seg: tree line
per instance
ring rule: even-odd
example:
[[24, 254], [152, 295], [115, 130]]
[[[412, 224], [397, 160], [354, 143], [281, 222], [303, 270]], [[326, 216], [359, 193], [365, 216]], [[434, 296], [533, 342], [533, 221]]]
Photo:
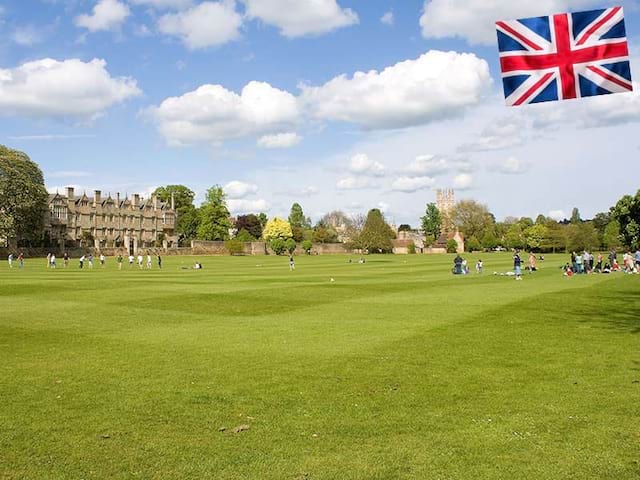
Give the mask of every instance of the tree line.
[[[188, 245], [192, 239], [233, 242], [228, 245], [233, 248], [244, 242], [265, 240], [277, 254], [292, 251], [299, 245], [309, 252], [313, 243], [346, 243], [350, 248], [378, 252], [390, 252], [396, 233], [379, 209], [372, 209], [365, 215], [350, 216], [340, 211], [329, 212], [314, 224], [297, 201], [292, 205], [287, 219], [269, 218], [263, 211], [231, 218], [223, 188], [218, 185], [209, 188], [201, 205], [195, 206], [195, 192], [183, 185], [167, 185], [156, 189], [155, 193], [161, 201], [170, 202], [173, 194], [177, 213], [176, 231], [181, 245]], [[607, 249], [640, 248], [640, 189], [634, 196], [626, 195], [607, 211], [599, 213], [589, 220], [583, 220], [577, 208], [573, 210], [571, 217], [560, 222], [540, 214], [535, 219], [527, 217], [509, 217], [499, 223], [486, 206], [474, 200], [464, 200], [457, 203], [450, 212], [440, 212], [434, 203], [428, 203], [418, 228], [412, 229], [410, 225], [401, 225], [399, 230], [413, 230], [424, 235], [425, 245], [436, 243], [446, 226], [458, 228], [464, 235], [466, 249], [472, 251], [499, 247], [550, 252]], [[47, 208], [47, 197], [42, 170], [26, 154], [0, 145], [0, 243], [15, 239], [20, 245], [39, 246], [45, 243], [44, 221]]]

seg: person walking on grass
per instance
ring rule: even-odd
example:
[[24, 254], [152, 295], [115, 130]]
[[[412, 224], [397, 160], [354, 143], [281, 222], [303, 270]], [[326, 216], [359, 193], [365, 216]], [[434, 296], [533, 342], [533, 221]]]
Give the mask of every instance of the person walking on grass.
[[290, 271], [296, 270], [295, 269], [295, 263], [294, 259], [293, 254], [290, 254], [289, 259], [289, 263]]
[[131, 253], [128, 258], [129, 263], [129, 267], [132, 268], [133, 268], [134, 264], [134, 260], [135, 260], [133, 255]]
[[105, 267], [105, 257], [103, 253], [101, 253], [99, 257], [99, 261], [102, 269], [103, 268]]
[[534, 253], [532, 251], [529, 256], [529, 264], [528, 269], [529, 267], [529, 273], [534, 273], [532, 272], [537, 271], [536, 258]]
[[22, 269], [24, 266], [24, 254], [21, 252], [18, 257], [19, 268]]
[[146, 267], [149, 271], [152, 267], [152, 258], [150, 253], [147, 254], [147, 260]]
[[8, 260], [9, 268], [12, 269], [13, 267], [13, 260], [14, 258], [12, 253], [11, 252], [8, 256]]
[[85, 255], [82, 255], [79, 259], [79, 268], [82, 269], [83, 269], [85, 260], [86, 259]]
[[483, 262], [480, 258], [476, 264], [476, 270], [477, 274], [482, 274], [483, 272]]
[[56, 258], [55, 254], [52, 253], [49, 262], [50, 260], [50, 267], [51, 269], [55, 269], [56, 267]]
[[142, 254], [138, 254], [137, 259], [138, 265], [140, 270], [144, 269], [143, 268], [143, 258]]
[[69, 256], [67, 252], [64, 252], [63, 258], [63, 262], [64, 268], [67, 268], [68, 266], [69, 260]]
[[117, 257], [118, 270], [122, 270], [123, 258], [122, 254], [120, 252]]
[[92, 253], [90, 253], [88, 259], [88, 263], [90, 271], [91, 270], [93, 269], [93, 264], [94, 258]]
[[158, 268], [160, 271], [162, 268], [162, 258], [159, 253], [157, 256], [157, 260]]
[[514, 259], [514, 267], [515, 279], [518, 280], [522, 280], [522, 276], [521, 265], [522, 261], [518, 251], [516, 250], [514, 254], [513, 261]]

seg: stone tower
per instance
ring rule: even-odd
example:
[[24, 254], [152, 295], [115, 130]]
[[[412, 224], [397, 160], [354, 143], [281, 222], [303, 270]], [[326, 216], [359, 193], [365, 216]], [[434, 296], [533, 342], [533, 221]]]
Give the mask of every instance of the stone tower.
[[450, 214], [455, 205], [455, 195], [453, 189], [438, 189], [436, 192], [436, 205], [443, 219], [442, 229], [443, 233], [447, 233], [452, 232], [453, 226], [450, 218]]

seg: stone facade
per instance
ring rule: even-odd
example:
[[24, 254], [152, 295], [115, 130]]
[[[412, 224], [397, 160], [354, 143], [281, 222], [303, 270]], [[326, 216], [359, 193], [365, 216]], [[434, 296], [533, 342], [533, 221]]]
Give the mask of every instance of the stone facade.
[[93, 197], [89, 197], [84, 193], [80, 196], [75, 196], [74, 189], [67, 186], [65, 196], [58, 193], [49, 195], [48, 210], [45, 219], [45, 230], [51, 240], [62, 250], [75, 247], [83, 247], [99, 249], [121, 248], [122, 251], [135, 254], [139, 249], [157, 247], [161, 245], [164, 249], [177, 245], [175, 204], [162, 202], [155, 196], [146, 201], [137, 194], [121, 199], [119, 192], [114, 199], [109, 195], [104, 199], [99, 190], [94, 191]]

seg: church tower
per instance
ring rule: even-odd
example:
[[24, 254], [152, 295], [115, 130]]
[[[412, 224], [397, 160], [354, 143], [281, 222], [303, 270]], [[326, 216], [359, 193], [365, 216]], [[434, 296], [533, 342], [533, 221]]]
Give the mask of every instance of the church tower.
[[436, 192], [436, 205], [442, 217], [442, 229], [443, 233], [447, 233], [452, 232], [453, 228], [450, 215], [455, 205], [455, 195], [453, 189], [438, 189]]

